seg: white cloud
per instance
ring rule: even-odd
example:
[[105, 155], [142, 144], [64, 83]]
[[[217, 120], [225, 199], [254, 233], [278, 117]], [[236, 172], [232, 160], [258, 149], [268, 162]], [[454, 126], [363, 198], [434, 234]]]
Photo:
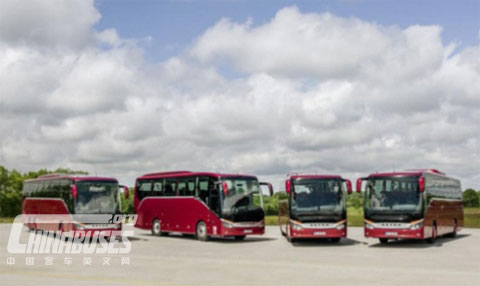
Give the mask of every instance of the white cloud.
[[0, 5], [0, 42], [18, 46], [33, 46], [40, 49], [45, 47], [49, 48], [53, 47], [64, 48], [78, 48], [83, 47], [89, 43], [91, 39], [91, 31], [92, 25], [100, 19], [100, 15], [93, 5], [93, 0], [77, 0], [73, 1], [61, 0], [50, 0], [46, 1], [40, 0], [3, 0]]
[[[16, 2], [4, 2], [0, 11], [0, 134], [0, 164], [24, 170], [63, 166], [119, 177], [124, 183], [131, 184], [136, 176], [148, 171], [184, 169], [255, 173], [267, 180], [278, 180], [290, 172], [313, 172], [338, 173], [352, 178], [383, 169], [438, 168], [462, 179], [465, 186], [478, 188], [478, 153], [480, 110], [480, 45], [453, 52], [456, 46], [442, 44], [441, 26], [387, 27], [353, 18], [341, 18], [331, 14], [300, 13], [295, 7], [281, 9], [269, 22], [259, 25], [221, 20], [202, 34], [186, 52], [159, 63], [147, 62], [140, 47], [135, 40], [122, 39], [114, 29], [96, 31], [91, 27], [101, 17], [91, 1], [39, 2], [32, 3], [39, 13], [33, 16], [24, 8], [17, 11]], [[244, 75], [236, 79], [223, 76], [221, 71], [224, 66]], [[33, 25], [40, 28], [32, 32], [28, 29]], [[74, 14], [75, 22], [67, 21]]]

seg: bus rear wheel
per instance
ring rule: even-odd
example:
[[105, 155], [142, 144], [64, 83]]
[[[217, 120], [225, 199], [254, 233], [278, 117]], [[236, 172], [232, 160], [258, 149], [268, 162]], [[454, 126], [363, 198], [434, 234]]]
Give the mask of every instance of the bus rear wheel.
[[242, 236], [237, 236], [233, 237], [236, 239], [234, 240], [240, 241], [244, 240], [246, 237], [246, 235], [240, 235]]
[[388, 238], [379, 238], [380, 243], [383, 244], [387, 244], [388, 242]]
[[432, 226], [432, 230], [431, 237], [427, 239], [427, 242], [431, 244], [432, 244], [436, 241], [437, 237], [438, 234], [437, 229], [436, 223], [433, 223]]
[[154, 219], [152, 223], [152, 226], [151, 231], [152, 235], [158, 236], [162, 236], [164, 234], [161, 230], [161, 221], [160, 223], [159, 219]]
[[455, 238], [457, 235], [458, 227], [456, 218], [453, 223], [453, 231], [447, 235], [449, 236], [447, 237]]
[[197, 223], [196, 230], [196, 236], [198, 240], [203, 241], [207, 241], [209, 238], [207, 232], [207, 228], [206, 224], [202, 221], [200, 221]]

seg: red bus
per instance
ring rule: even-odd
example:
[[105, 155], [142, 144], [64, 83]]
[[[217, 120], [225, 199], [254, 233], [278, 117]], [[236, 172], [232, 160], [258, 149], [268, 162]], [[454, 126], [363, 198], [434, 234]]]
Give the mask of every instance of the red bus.
[[364, 212], [364, 219], [365, 223], [364, 230], [365, 237], [379, 238], [381, 243], [387, 243], [389, 239], [425, 239], [432, 244], [438, 236], [447, 235], [454, 237], [463, 226], [463, 207], [461, 185], [459, 180], [449, 177], [437, 170], [431, 169], [423, 169], [421, 170], [411, 170], [403, 172], [375, 173], [357, 180], [357, 191], [362, 187], [365, 193]]
[[279, 224], [281, 232], [290, 241], [305, 238], [328, 238], [334, 242], [339, 242], [342, 237], [346, 237], [347, 233], [346, 212], [346, 193], [350, 194], [352, 190], [350, 181], [336, 175], [292, 175], [285, 181], [285, 186], [288, 198], [279, 202]]
[[[25, 180], [23, 188], [22, 213], [26, 218], [25, 224], [29, 230], [45, 230], [67, 232], [74, 231], [72, 232], [81, 231], [91, 234], [95, 232], [107, 235], [114, 230], [121, 230], [121, 222], [113, 222], [112, 217], [116, 214], [120, 214], [119, 187], [117, 180], [113, 178], [87, 176], [74, 174], [48, 174], [35, 179]], [[60, 218], [54, 224], [51, 220], [47, 223], [41, 223], [42, 215], [51, 215], [49, 217]], [[128, 196], [128, 188], [125, 187], [125, 196]], [[97, 216], [88, 216], [93, 214]]]
[[137, 214], [136, 228], [151, 229], [152, 235], [163, 235], [172, 232], [179, 232], [185, 234], [194, 234], [200, 240], [205, 241], [212, 237], [233, 237], [238, 240], [242, 240], [248, 235], [259, 235], [264, 233], [264, 212], [262, 208], [254, 204], [253, 195], [260, 193], [260, 186], [257, 178], [253, 176], [233, 174], [223, 174], [204, 172], [177, 171], [146, 174], [138, 178], [135, 185], [134, 210]]

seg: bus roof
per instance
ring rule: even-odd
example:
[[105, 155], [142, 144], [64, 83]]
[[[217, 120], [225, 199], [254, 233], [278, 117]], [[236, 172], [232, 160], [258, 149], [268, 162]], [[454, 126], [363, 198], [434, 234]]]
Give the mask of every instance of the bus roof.
[[143, 179], [166, 178], [180, 177], [197, 176], [210, 176], [218, 178], [223, 177], [240, 177], [255, 178], [257, 177], [252, 175], [234, 174], [221, 173], [207, 172], [203, 172], [181, 171], [170, 171], [168, 172], [161, 172], [149, 173], [145, 174], [140, 177], [136, 178], [139, 179]]
[[371, 178], [382, 177], [405, 176], [420, 176], [424, 174], [425, 173], [437, 174], [438, 175], [445, 176], [445, 173], [439, 171], [435, 169], [411, 169], [409, 170], [397, 172], [385, 172], [373, 173], [367, 176]]
[[343, 179], [341, 176], [337, 175], [331, 175], [313, 174], [296, 174], [289, 177], [292, 179]]
[[34, 179], [29, 179], [24, 182], [30, 182], [41, 181], [57, 179], [70, 179], [76, 181], [111, 181], [118, 182], [117, 179], [110, 177], [104, 177], [92, 176], [81, 174], [71, 174], [56, 173], [52, 174], [48, 174], [40, 176]]

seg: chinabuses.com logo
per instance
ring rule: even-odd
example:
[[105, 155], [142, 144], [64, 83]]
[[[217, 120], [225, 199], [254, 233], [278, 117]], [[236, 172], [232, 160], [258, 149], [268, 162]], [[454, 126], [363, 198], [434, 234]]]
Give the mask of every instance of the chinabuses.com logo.
[[[11, 229], [7, 247], [7, 251], [11, 254], [98, 254], [126, 254], [131, 252], [131, 241], [128, 239], [134, 235], [133, 226], [136, 220], [136, 215], [21, 215], [16, 217]], [[128, 227], [128, 231], [124, 229]]]

